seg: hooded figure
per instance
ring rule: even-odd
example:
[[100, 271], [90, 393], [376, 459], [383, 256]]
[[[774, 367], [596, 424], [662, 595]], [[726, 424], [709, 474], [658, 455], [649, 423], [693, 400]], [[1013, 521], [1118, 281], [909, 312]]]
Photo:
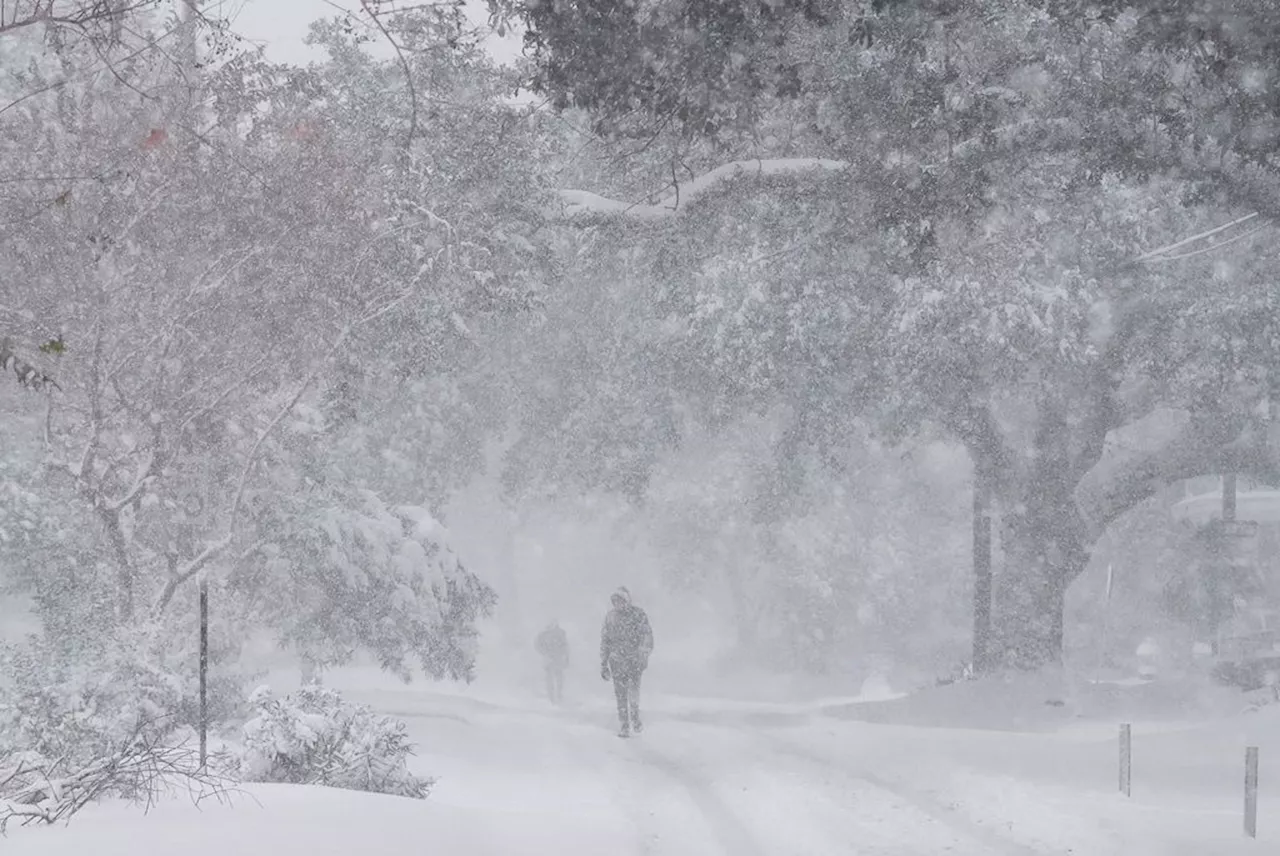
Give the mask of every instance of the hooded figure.
[[567, 637], [557, 620], [553, 620], [550, 625], [541, 632], [535, 642], [535, 647], [539, 654], [543, 656], [548, 697], [553, 704], [559, 704], [563, 699], [564, 673], [569, 661], [569, 650]]
[[629, 591], [622, 586], [611, 595], [612, 607], [605, 617], [601, 635], [601, 677], [613, 681], [620, 724], [619, 737], [643, 730], [639, 715], [639, 698], [641, 678], [653, 648], [653, 636], [646, 613], [632, 603]]

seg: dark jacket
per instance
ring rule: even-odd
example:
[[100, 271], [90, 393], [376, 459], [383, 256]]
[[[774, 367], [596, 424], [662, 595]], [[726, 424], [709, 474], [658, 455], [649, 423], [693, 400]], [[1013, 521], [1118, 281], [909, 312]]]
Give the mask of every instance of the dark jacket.
[[614, 671], [642, 671], [647, 665], [649, 656], [653, 649], [653, 635], [646, 613], [636, 605], [629, 604], [613, 608], [606, 615], [601, 634], [601, 657], [602, 667]]
[[536, 639], [535, 646], [536, 650], [547, 660], [549, 665], [562, 666], [567, 665], [569, 658], [569, 654], [567, 637], [563, 629], [554, 625], [543, 630]]

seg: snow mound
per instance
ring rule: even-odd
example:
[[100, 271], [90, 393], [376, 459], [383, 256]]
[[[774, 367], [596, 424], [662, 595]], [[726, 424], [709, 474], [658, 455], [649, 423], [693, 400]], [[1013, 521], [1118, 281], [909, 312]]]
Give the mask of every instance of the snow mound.
[[[517, 853], [554, 852], [556, 823], [537, 824], [535, 819], [491, 807], [476, 809], [390, 796], [299, 785], [252, 785], [233, 804], [203, 803], [198, 807], [180, 799], [162, 803], [145, 813], [139, 806], [111, 803], [88, 807], [70, 826], [14, 829], [2, 843], [5, 856], [135, 856], [148, 853], [193, 856], [275, 856], [287, 853], [304, 853], [308, 856], [350, 856], [361, 852], [385, 856], [419, 856], [424, 852], [495, 856]], [[595, 853], [608, 851], [608, 839], [601, 833]], [[590, 819], [575, 820], [582, 841]]]
[[1185, 721], [1239, 713], [1246, 703], [1240, 692], [1195, 679], [1126, 683], [1097, 682], [1072, 678], [1054, 669], [1031, 673], [1008, 673], [924, 689], [901, 697], [824, 706], [822, 712], [835, 718], [876, 723], [925, 727], [1017, 731], [1051, 731], [1083, 721], [1097, 722], [1134, 721]]

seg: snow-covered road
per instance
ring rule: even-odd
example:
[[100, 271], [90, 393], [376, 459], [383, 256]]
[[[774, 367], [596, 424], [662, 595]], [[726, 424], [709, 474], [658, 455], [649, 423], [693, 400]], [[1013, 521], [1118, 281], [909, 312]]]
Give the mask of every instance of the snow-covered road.
[[1208, 796], [1195, 790], [1206, 777], [1235, 770], [1230, 757], [1220, 752], [1197, 765], [1174, 737], [1151, 737], [1172, 742], [1159, 759], [1143, 759], [1145, 799], [1124, 800], [1115, 793], [1115, 745], [1103, 735], [1055, 735], [906, 728], [843, 722], [799, 709], [709, 702], [696, 706], [655, 698], [645, 734], [626, 741], [612, 735], [612, 715], [603, 697], [564, 711], [536, 704], [490, 705], [463, 699], [422, 698], [421, 706], [383, 703], [408, 718], [423, 749], [422, 768], [442, 776], [433, 800], [463, 808], [498, 808], [529, 821], [525, 834], [575, 853], [765, 856], [840, 853], [880, 856], [915, 854], [1156, 854], [1251, 853], [1275, 843], [1274, 829], [1256, 843], [1239, 840], [1238, 791], [1226, 785]]
[[[644, 735], [624, 741], [612, 735], [607, 711], [546, 712], [477, 709], [463, 717], [409, 716], [417, 738], [428, 748], [421, 766], [442, 776], [433, 800], [463, 808], [485, 808], [528, 821], [525, 842], [545, 836], [546, 844], [574, 853], [607, 852], [616, 854], [766, 856], [839, 853], [891, 856], [942, 853], [1029, 854], [1037, 852], [966, 818], [922, 792], [805, 745], [802, 730], [749, 724], [734, 716], [722, 724], [693, 723], [656, 714]], [[478, 755], [469, 731], [485, 734], [483, 755]]]
[[278, 853], [482, 856], [789, 856], [837, 854], [885, 856], [1078, 854], [1084, 856], [1187, 856], [1280, 853], [1273, 801], [1264, 791], [1259, 840], [1241, 837], [1235, 744], [1246, 739], [1280, 751], [1280, 711], [1204, 728], [1135, 730], [1135, 797], [1127, 800], [1115, 794], [1115, 748], [1101, 724], [1047, 734], [909, 727], [844, 721], [806, 707], [656, 697], [650, 701], [645, 733], [628, 741], [616, 738], [605, 686], [564, 710], [527, 698], [492, 698], [419, 689], [366, 689], [350, 695], [405, 720], [421, 750], [414, 766], [440, 780], [426, 803], [318, 788], [254, 787], [234, 806], [162, 806], [145, 816], [135, 806], [93, 806], [66, 829], [19, 830], [0, 844], [5, 856], [109, 856], [177, 852], [190, 856], [274, 856]]

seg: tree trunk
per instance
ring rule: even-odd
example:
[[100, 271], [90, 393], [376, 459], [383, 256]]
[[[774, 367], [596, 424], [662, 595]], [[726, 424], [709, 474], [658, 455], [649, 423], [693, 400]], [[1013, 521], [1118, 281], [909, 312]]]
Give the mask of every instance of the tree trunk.
[[1038, 403], [1039, 414], [1026, 469], [1005, 482], [1000, 507], [1012, 511], [1004, 517], [1002, 545], [1005, 558], [993, 642], [999, 654], [992, 662], [1026, 670], [1063, 663], [1065, 594], [1069, 586], [1087, 567], [1092, 542], [1075, 497], [1080, 480], [1093, 462], [1081, 460], [1082, 450], [1090, 444], [1072, 443], [1079, 420], [1068, 418], [1070, 405], [1050, 395]]
[[300, 658], [301, 682], [303, 686], [318, 685], [323, 685], [322, 668], [316, 660], [304, 653]]
[[997, 621], [992, 640], [997, 653], [992, 658], [992, 662], [1027, 670], [1061, 664], [1063, 658], [1065, 594], [1072, 581], [1082, 573], [1088, 563], [1089, 552], [1078, 536], [1062, 532], [1061, 528], [1021, 520], [1007, 526], [1005, 534], [1005, 565], [999, 584], [999, 596], [996, 613]]
[[975, 465], [973, 503], [973, 564], [974, 582], [972, 648], [972, 667], [975, 675], [989, 671], [991, 660], [992, 552], [992, 540], [990, 494], [988, 481], [981, 467]]
[[120, 625], [126, 625], [133, 621], [135, 606], [134, 598], [136, 581], [134, 569], [129, 555], [128, 544], [120, 522], [119, 515], [101, 508], [98, 515], [108, 538], [116, 562], [117, 578], [117, 620]]

